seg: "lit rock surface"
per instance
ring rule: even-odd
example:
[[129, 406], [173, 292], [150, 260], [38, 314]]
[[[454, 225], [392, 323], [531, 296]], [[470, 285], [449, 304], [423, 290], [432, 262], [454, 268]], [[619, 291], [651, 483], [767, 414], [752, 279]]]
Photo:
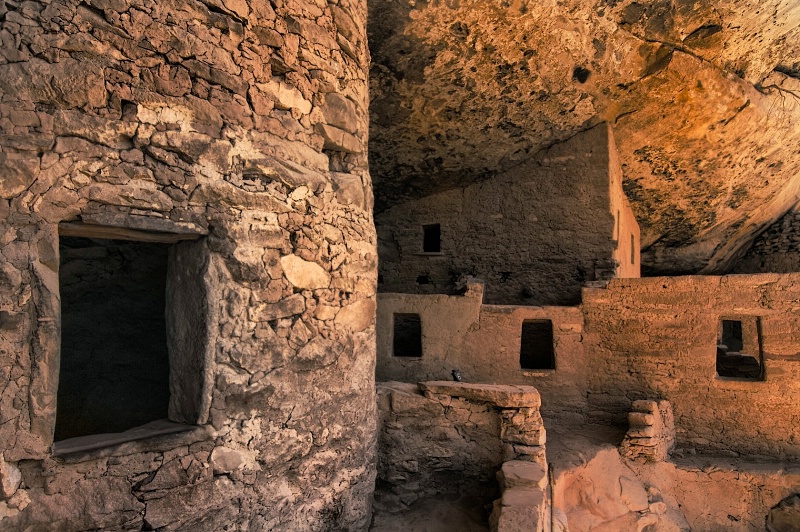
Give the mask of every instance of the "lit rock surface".
[[604, 120], [614, 126], [625, 175], [624, 185], [642, 230], [643, 268], [662, 272], [717, 272], [725, 270], [763, 227], [780, 217], [795, 203], [800, 184], [800, 158], [795, 149], [800, 139], [797, 123], [800, 112], [800, 5], [789, 0], [726, 0], [634, 2], [579, 1], [490, 3], [465, 0], [452, 2], [374, 2], [370, 3], [371, 91], [370, 165], [376, 182], [378, 210], [396, 202], [488, 178], [532, 157], [537, 151]]

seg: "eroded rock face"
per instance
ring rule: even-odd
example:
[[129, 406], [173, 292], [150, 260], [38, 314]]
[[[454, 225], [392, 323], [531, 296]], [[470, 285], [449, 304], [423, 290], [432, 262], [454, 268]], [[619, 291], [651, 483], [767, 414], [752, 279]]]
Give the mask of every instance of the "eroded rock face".
[[[111, 0], [0, 3], [0, 400], [1, 481], [0, 530], [157, 529], [363, 530], [368, 524], [375, 472], [374, 319], [376, 247], [371, 215], [371, 185], [366, 163], [367, 103], [366, 3], [343, 0], [334, 5], [313, 0], [270, 2], [234, 0], [146, 2]], [[132, 239], [193, 237], [192, 244], [171, 244], [167, 281], [168, 341], [189, 347], [170, 351], [170, 365], [188, 381], [170, 381], [170, 419], [204, 426], [187, 432], [55, 458], [51, 447], [58, 404], [60, 318], [59, 228], [91, 225]]]
[[797, 121], [799, 115], [800, 9], [794, 2], [776, 0], [757, 4], [743, 0], [620, 2], [593, 1], [484, 3], [470, 0], [438, 2], [397, 1], [370, 3], [371, 91], [371, 165], [379, 210], [395, 202], [470, 183], [495, 175], [533, 156], [539, 150], [605, 120], [613, 125], [622, 159], [626, 190], [642, 230], [643, 267], [662, 272], [717, 272], [728, 268], [737, 251], [791, 206], [798, 188]]

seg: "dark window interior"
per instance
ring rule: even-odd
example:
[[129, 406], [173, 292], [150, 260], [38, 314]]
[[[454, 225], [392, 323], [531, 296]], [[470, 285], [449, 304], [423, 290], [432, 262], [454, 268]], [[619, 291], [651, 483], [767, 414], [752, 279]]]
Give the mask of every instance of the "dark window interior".
[[555, 357], [553, 339], [553, 329], [551, 320], [525, 320], [522, 324], [520, 355], [520, 365], [522, 369], [555, 369]]
[[429, 225], [423, 225], [423, 252], [441, 252], [441, 231], [440, 224], [431, 224]]
[[165, 312], [165, 294], [169, 245], [150, 243], [68, 237], [60, 237], [61, 349], [55, 441], [92, 434], [121, 432], [167, 416], [169, 397], [169, 366]]
[[394, 324], [393, 345], [393, 356], [412, 357], [422, 357], [422, 335], [421, 320], [419, 314], [402, 313], [393, 315]]
[[762, 358], [760, 346], [760, 323], [756, 317], [745, 324], [740, 320], [722, 319], [719, 326], [719, 335], [717, 345], [716, 369], [718, 377], [728, 377], [753, 380], [763, 380]]

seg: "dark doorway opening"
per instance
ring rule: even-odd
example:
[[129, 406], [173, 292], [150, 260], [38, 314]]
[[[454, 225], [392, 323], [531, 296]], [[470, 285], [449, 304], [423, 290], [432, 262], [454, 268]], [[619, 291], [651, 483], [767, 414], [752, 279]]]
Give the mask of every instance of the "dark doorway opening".
[[430, 253], [437, 253], [441, 251], [441, 231], [440, 224], [432, 224], [428, 225], [423, 225], [423, 252]]
[[551, 320], [525, 320], [522, 324], [520, 351], [520, 365], [522, 369], [531, 369], [536, 370], [555, 369], [555, 356], [553, 340], [553, 329]]
[[421, 320], [419, 314], [405, 313], [393, 314], [393, 355], [401, 357], [422, 357], [422, 333]]
[[60, 237], [61, 351], [55, 434], [55, 441], [86, 435], [119, 432], [167, 417], [169, 401], [169, 361], [165, 307], [169, 244], [73, 237]]

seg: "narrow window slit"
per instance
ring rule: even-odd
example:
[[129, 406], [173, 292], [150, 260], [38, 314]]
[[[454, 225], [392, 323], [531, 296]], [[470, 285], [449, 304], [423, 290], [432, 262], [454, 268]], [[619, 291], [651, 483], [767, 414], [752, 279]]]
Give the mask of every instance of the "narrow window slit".
[[763, 380], [764, 376], [760, 334], [760, 321], [758, 317], [740, 319], [721, 319], [718, 328], [718, 333], [716, 363], [716, 372], [718, 377], [748, 380]]

